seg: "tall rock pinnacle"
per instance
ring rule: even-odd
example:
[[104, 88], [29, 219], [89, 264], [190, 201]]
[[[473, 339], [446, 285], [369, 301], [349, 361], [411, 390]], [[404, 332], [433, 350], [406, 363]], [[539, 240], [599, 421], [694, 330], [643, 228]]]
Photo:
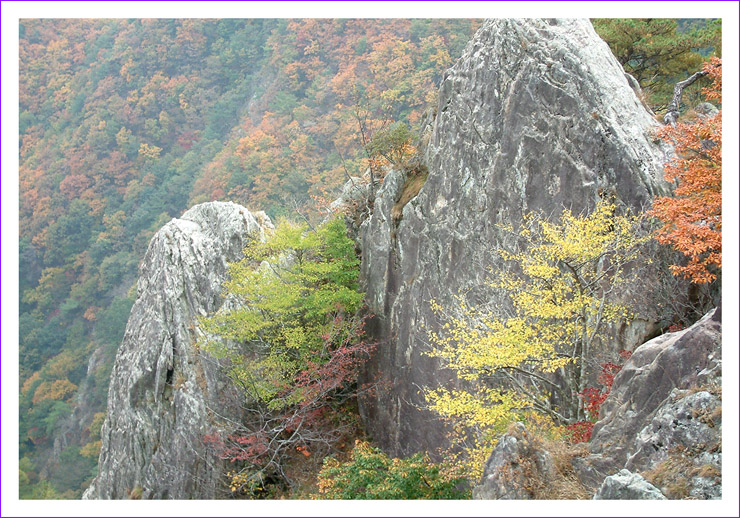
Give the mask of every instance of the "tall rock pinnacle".
[[251, 240], [264, 238], [264, 229], [272, 225], [264, 213], [253, 214], [235, 203], [210, 202], [195, 206], [181, 217], [166, 224], [152, 239], [141, 267], [137, 299], [131, 311], [123, 341], [119, 349], [111, 377], [107, 415], [101, 434], [102, 442], [98, 476], [83, 497], [89, 499], [162, 498], [177, 499], [213, 499], [222, 467], [219, 459], [208, 454], [201, 437], [210, 430], [209, 416], [214, 412], [222, 416], [238, 410], [238, 404], [230, 405], [228, 382], [219, 371], [215, 362], [195, 349], [198, 333], [197, 317], [212, 314], [221, 306], [221, 285], [227, 274], [227, 263], [240, 259], [244, 248]]
[[370, 327], [381, 346], [367, 373], [369, 379], [383, 378], [391, 388], [368, 401], [361, 407], [372, 435], [391, 453], [406, 454], [421, 450], [432, 450], [445, 442], [443, 427], [424, 408], [423, 388], [454, 382], [426, 352], [429, 332], [439, 328], [428, 300], [450, 305], [455, 295], [482, 287], [491, 263], [491, 251], [504, 237], [496, 224], [518, 224], [525, 213], [537, 210], [556, 217], [565, 206], [577, 213], [594, 207], [599, 198], [607, 195], [638, 210], [665, 189], [662, 166], [667, 157], [653, 134], [658, 126], [631, 88], [621, 67], [587, 20], [531, 20], [504, 19], [485, 22], [468, 45], [459, 61], [447, 72], [441, 86], [438, 109], [425, 154], [429, 175], [417, 197], [401, 207], [404, 173], [390, 172], [378, 193], [373, 214], [362, 226], [363, 269], [368, 305], [376, 316]]

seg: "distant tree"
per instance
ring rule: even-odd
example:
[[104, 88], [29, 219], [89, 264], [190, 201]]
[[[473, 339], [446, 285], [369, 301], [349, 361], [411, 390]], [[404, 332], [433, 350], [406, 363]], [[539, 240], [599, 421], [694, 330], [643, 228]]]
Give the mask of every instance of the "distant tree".
[[92, 478], [95, 474], [95, 469], [97, 462], [97, 458], [92, 458], [81, 455], [79, 446], [74, 445], [69, 445], [61, 451], [59, 458], [59, 462], [66, 467], [64, 470], [58, 470], [51, 476], [49, 480], [56, 489], [62, 493], [61, 497], [67, 499], [79, 493], [82, 488], [88, 486]]
[[46, 399], [65, 401], [67, 401], [73, 396], [77, 389], [77, 386], [65, 379], [58, 379], [51, 382], [43, 382], [36, 390], [34, 394], [33, 400], [34, 405]]
[[[677, 157], [666, 165], [666, 179], [675, 183], [674, 196], [657, 198], [650, 213], [661, 221], [662, 225], [655, 234], [659, 242], [672, 245], [689, 259], [687, 265], [673, 265], [672, 271], [697, 283], [706, 283], [714, 280], [722, 266], [722, 114], [721, 110], [711, 117], [698, 117], [694, 122], [680, 123], [663, 129], [661, 136], [675, 144]], [[721, 61], [716, 58], [710, 63], [706, 63], [704, 69], [713, 83], [703, 91], [708, 99], [721, 102]]]
[[144, 143], [142, 143], [139, 148], [138, 154], [146, 159], [155, 159], [159, 158], [162, 148]]
[[665, 108], [671, 100], [673, 83], [687, 77], [687, 71], [696, 70], [707, 57], [708, 53], [721, 53], [721, 21], [716, 19], [710, 20], [694, 20], [679, 24], [679, 20], [662, 18], [632, 19], [611, 18], [613, 19], [594, 19], [593, 24], [596, 31], [609, 45], [616, 58], [628, 73], [635, 77], [646, 94], [648, 103], [657, 111]]
[[34, 498], [33, 491], [33, 485], [32, 480], [35, 476], [36, 469], [32, 462], [29, 458], [24, 456], [19, 460], [19, 499], [29, 499]]
[[21, 497], [22, 498], [37, 500], [47, 500], [52, 499], [57, 500], [64, 499], [64, 497], [58, 493], [49, 481], [45, 480], [40, 480], [37, 484], [33, 486], [28, 493], [24, 493]]
[[80, 449], [80, 455], [90, 458], [96, 461], [99, 456], [102, 444], [101, 435], [101, 430], [106, 416], [105, 412], [98, 412], [93, 415], [93, 418], [88, 428], [89, 434], [89, 442]]

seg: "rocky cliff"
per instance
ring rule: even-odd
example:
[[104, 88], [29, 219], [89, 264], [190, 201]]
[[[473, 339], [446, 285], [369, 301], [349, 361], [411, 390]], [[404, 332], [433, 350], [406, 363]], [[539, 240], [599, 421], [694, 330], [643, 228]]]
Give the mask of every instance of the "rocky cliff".
[[578, 462], [577, 467], [584, 483], [591, 488], [597, 487], [605, 477], [624, 468], [641, 474], [670, 498], [721, 499], [722, 435], [721, 389], [722, 385], [722, 354], [721, 309], [711, 311], [688, 329], [660, 336], [640, 346], [615, 378], [612, 391], [602, 407], [603, 418], [595, 424], [589, 455]]
[[[429, 176], [418, 173], [413, 179], [398, 171], [389, 173], [377, 195], [372, 215], [361, 228], [362, 268], [370, 310], [376, 315], [369, 328], [381, 344], [366, 374], [369, 379], [385, 379], [391, 388], [364, 402], [361, 409], [371, 434], [387, 451], [399, 455], [436, 448], [445, 443], [442, 427], [423, 411], [421, 388], [449, 382], [433, 359], [425, 355], [428, 330], [439, 328], [427, 301], [434, 299], [444, 305], [461, 291], [480, 287], [491, 264], [490, 251], [502, 238], [496, 223], [516, 224], [527, 210], [556, 215], [565, 206], [576, 212], [593, 207], [600, 196], [609, 196], [638, 209], [664, 188], [662, 166], [667, 156], [653, 137], [657, 124], [644, 108], [606, 44], [598, 38], [587, 20], [512, 20], [487, 21], [469, 43], [460, 60], [446, 74], [439, 92], [439, 104], [424, 157]], [[408, 202], [409, 193], [427, 178], [419, 193]]]
[[102, 448], [99, 463], [99, 474], [83, 497], [90, 499], [158, 498], [182, 499], [214, 498], [222, 466], [220, 461], [209, 454], [202, 441], [202, 435], [212, 430], [209, 418], [214, 415], [237, 417], [238, 405], [229, 406], [229, 386], [213, 360], [195, 349], [198, 333], [197, 317], [214, 313], [221, 304], [221, 285], [227, 274], [227, 263], [238, 260], [249, 241], [263, 238], [265, 228], [272, 225], [264, 213], [253, 213], [234, 203], [211, 202], [198, 205], [167, 224], [153, 237], [141, 266], [137, 299], [131, 311], [123, 341], [118, 351], [111, 378], [106, 419], [102, 429]]

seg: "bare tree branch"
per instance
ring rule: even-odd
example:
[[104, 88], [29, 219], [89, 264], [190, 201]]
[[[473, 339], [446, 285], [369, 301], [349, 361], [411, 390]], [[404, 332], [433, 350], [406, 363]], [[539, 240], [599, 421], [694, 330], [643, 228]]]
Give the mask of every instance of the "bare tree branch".
[[679, 82], [675, 85], [673, 98], [668, 107], [668, 111], [664, 117], [664, 123], [667, 125], [675, 126], [679, 116], [679, 110], [682, 94], [684, 89], [692, 84], [697, 80], [707, 75], [707, 71], [701, 71], [697, 72], [684, 81]]

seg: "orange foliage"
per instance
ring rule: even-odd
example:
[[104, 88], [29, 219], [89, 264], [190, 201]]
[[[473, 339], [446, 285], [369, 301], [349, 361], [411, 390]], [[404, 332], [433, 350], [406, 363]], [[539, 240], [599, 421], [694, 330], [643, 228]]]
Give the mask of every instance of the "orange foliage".
[[40, 379], [40, 372], [36, 371], [33, 375], [26, 379], [21, 388], [21, 394], [25, 395], [32, 387], [34, 383]]
[[95, 306], [91, 306], [86, 309], [82, 317], [91, 322], [97, 320], [97, 312], [102, 308]]
[[452, 64], [452, 44], [468, 38], [462, 29], [467, 22], [471, 32], [478, 22], [440, 20], [420, 22], [409, 20], [306, 20], [291, 20], [284, 29], [275, 30], [268, 39], [270, 62], [278, 71], [278, 77], [251, 109], [250, 118], [245, 121], [238, 144], [226, 147], [211, 163], [197, 180], [190, 197], [191, 201], [205, 197], [230, 199], [254, 208], [274, 210], [291, 204], [285, 202], [293, 195], [310, 214], [314, 210], [309, 199], [326, 189], [335, 190], [346, 181], [346, 174], [362, 175], [369, 166], [358, 127], [358, 115], [362, 118], [367, 139], [394, 119], [416, 124], [428, 106], [434, 102], [438, 83], [445, 68]]
[[44, 377], [47, 379], [57, 380], [66, 378], [70, 372], [74, 370], [79, 364], [79, 358], [76, 358], [73, 354], [68, 351], [63, 351], [63, 352], [49, 360], [44, 369]]
[[[722, 194], [722, 111], [711, 117], [701, 118], [692, 123], [680, 123], [673, 127], [667, 127], [661, 132], [661, 136], [675, 142], [677, 157], [666, 165], [666, 179], [675, 183], [674, 197], [664, 197], [656, 199], [650, 214], [661, 220], [663, 225], [655, 234], [659, 242], [672, 245], [687, 257], [688, 262], [685, 266], [675, 265], [671, 267], [674, 274], [683, 276], [697, 283], [712, 282], [716, 277], [716, 271], [721, 268]], [[703, 91], [708, 99], [721, 101], [721, 60], [715, 58], [704, 66], [713, 84]]]
[[87, 176], [80, 174], [72, 174], [65, 177], [60, 184], [59, 189], [67, 198], [71, 200], [80, 196], [80, 193], [89, 187], [92, 181]]
[[49, 399], [60, 401], [66, 400], [72, 397], [75, 393], [77, 389], [76, 385], [65, 379], [62, 379], [51, 382], [42, 382], [37, 388], [32, 399], [33, 404], [35, 405], [44, 400]]
[[101, 439], [96, 441], [92, 441], [84, 445], [80, 450], [80, 455], [91, 459], [97, 461], [99, 456], [102, 445]]

